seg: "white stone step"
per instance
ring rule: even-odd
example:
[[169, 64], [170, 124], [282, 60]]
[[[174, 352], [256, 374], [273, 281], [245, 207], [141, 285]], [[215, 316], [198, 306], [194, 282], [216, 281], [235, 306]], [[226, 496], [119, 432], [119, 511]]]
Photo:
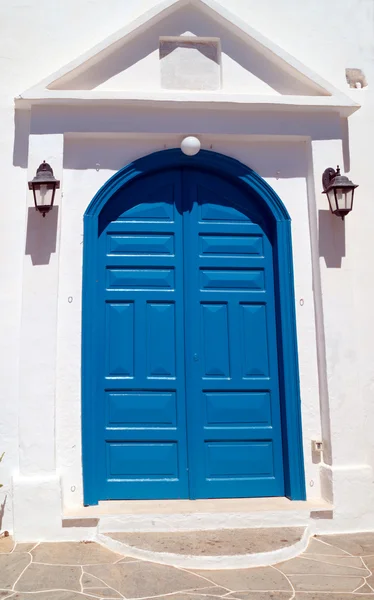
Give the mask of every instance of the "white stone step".
[[98, 533], [97, 541], [114, 551], [124, 556], [187, 569], [237, 569], [272, 565], [295, 557], [305, 551], [312, 533], [312, 527], [277, 527], [279, 528], [243, 529], [228, 529], [191, 531], [185, 532], [178, 531], [163, 533], [126, 533], [122, 532], [102, 534]]
[[159, 532], [178, 531], [259, 528], [284, 526], [305, 527], [313, 523], [315, 519], [332, 519], [333, 506], [321, 499], [299, 502], [290, 501], [286, 498], [266, 498], [264, 499], [231, 499], [150, 501], [109, 501], [101, 502], [96, 506], [70, 508], [64, 511], [63, 520], [63, 527], [76, 527], [85, 526], [98, 527], [98, 531], [103, 534], [110, 532]]

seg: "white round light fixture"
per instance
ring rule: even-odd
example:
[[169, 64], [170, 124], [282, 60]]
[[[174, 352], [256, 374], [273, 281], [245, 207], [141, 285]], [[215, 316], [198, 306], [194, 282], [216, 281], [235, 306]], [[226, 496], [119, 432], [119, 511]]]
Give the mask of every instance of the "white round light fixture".
[[200, 141], [197, 137], [191, 136], [187, 136], [182, 140], [181, 145], [181, 149], [184, 154], [188, 156], [193, 156], [197, 154], [200, 150], [201, 149], [201, 145]]

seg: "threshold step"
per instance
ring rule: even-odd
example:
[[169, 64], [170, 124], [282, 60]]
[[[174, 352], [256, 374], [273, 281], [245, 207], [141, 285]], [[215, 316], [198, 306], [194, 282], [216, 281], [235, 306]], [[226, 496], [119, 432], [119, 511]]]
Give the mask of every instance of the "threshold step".
[[221, 569], [246, 568], [257, 566], [268, 566], [297, 556], [306, 549], [311, 533], [308, 528], [302, 527], [276, 527], [278, 528], [205, 530], [184, 532], [144, 533], [115, 532], [103, 534], [98, 534], [98, 541], [112, 550], [124, 556], [166, 564], [173, 566], [197, 569]]
[[301, 511], [306, 512], [331, 510], [332, 505], [320, 498], [306, 501], [292, 501], [284, 497], [275, 498], [215, 499], [191, 500], [139, 500], [117, 501], [103, 501], [94, 506], [69, 507], [64, 510], [64, 517], [68, 518], [114, 516], [134, 514], [138, 515], [143, 514], [183, 514], [206, 513], [225, 513], [229, 512], [244, 513], [275, 511]]
[[264, 499], [186, 500], [158, 501], [105, 501], [96, 506], [71, 508], [65, 511], [62, 519], [63, 527], [97, 527], [98, 533], [104, 534], [108, 532], [153, 532], [188, 531], [232, 529], [295, 527], [306, 527], [314, 523], [316, 519], [333, 519], [333, 506], [321, 499], [302, 502], [291, 501], [285, 498], [268, 498]]
[[181, 532], [133, 533], [120, 532], [116, 533], [108, 533], [107, 536], [131, 547], [156, 552], [165, 552], [186, 555], [196, 555], [200, 556], [209, 555], [219, 556], [220, 555], [253, 554], [281, 549], [294, 544], [301, 540], [305, 528], [289, 528], [245, 529], [235, 529]]

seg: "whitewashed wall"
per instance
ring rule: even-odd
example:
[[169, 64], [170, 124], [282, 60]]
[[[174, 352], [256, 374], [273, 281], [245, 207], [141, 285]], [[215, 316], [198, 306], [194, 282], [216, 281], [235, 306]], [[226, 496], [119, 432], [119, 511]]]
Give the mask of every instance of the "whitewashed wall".
[[[76, 57], [158, 2], [154, 1], [86, 0], [49, 3], [39, 0], [13, 0], [0, 4], [0, 20], [3, 32], [0, 38], [0, 178], [3, 188], [0, 204], [0, 309], [1, 313], [0, 452], [6, 452], [0, 471], [0, 502], [5, 502], [2, 528], [13, 529], [12, 492], [24, 499], [15, 505], [18, 513], [35, 500], [34, 490], [45, 484], [44, 503], [58, 508], [60, 500], [56, 493], [61, 475], [64, 507], [79, 506], [82, 500], [80, 421], [80, 329], [82, 233], [82, 214], [99, 187], [121, 166], [152, 151], [178, 145], [183, 133], [202, 133], [202, 146], [235, 157], [252, 167], [272, 185], [287, 206], [293, 220], [296, 299], [307, 492], [310, 499], [323, 495], [334, 502], [336, 528], [347, 529], [374, 528], [374, 435], [374, 279], [373, 273], [374, 239], [372, 232], [374, 216], [371, 139], [374, 132], [372, 31], [374, 20], [374, 6], [371, 0], [346, 0], [330, 4], [327, 12], [325, 1], [223, 0], [219, 2], [363, 105], [349, 120], [349, 128], [337, 119], [310, 116], [310, 123], [296, 116], [262, 120], [268, 136], [255, 136], [258, 123], [243, 122], [239, 114], [230, 116], [230, 123], [217, 113], [214, 134], [207, 133], [205, 115], [170, 116], [162, 124], [157, 114], [127, 116], [127, 125], [137, 119], [144, 123], [144, 135], [126, 135], [126, 117], [119, 115], [123, 127], [103, 128], [101, 135], [64, 134], [63, 121], [73, 117], [55, 108], [40, 115], [35, 110], [28, 149], [29, 111], [14, 111], [14, 97]], [[322, 170], [339, 162], [359, 185], [354, 210], [343, 223], [327, 212], [326, 198], [319, 193]], [[62, 182], [62, 199], [58, 198], [59, 209], [43, 221], [29, 208], [32, 203], [26, 184], [41, 160], [50, 160]], [[364, 69], [369, 85], [366, 89], [350, 91], [344, 77], [347, 66]], [[324, 435], [326, 467], [313, 463], [310, 443]], [[35, 482], [27, 495], [24, 481]], [[100, 112], [90, 115], [97, 124]], [[60, 514], [55, 514], [55, 526], [59, 525]], [[304, 138], [286, 138], [292, 133]], [[75, 122], [89, 118], [82, 114]], [[55, 486], [45, 483], [55, 478]]]

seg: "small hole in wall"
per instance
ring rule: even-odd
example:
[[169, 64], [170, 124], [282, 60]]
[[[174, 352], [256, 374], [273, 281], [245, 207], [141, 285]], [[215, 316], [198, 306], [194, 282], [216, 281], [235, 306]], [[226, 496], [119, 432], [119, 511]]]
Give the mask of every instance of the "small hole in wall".
[[159, 50], [161, 85], [163, 89], [208, 90], [216, 90], [221, 88], [221, 51], [219, 38], [206, 38], [191, 36], [180, 36], [178, 37], [161, 37], [159, 41]]

